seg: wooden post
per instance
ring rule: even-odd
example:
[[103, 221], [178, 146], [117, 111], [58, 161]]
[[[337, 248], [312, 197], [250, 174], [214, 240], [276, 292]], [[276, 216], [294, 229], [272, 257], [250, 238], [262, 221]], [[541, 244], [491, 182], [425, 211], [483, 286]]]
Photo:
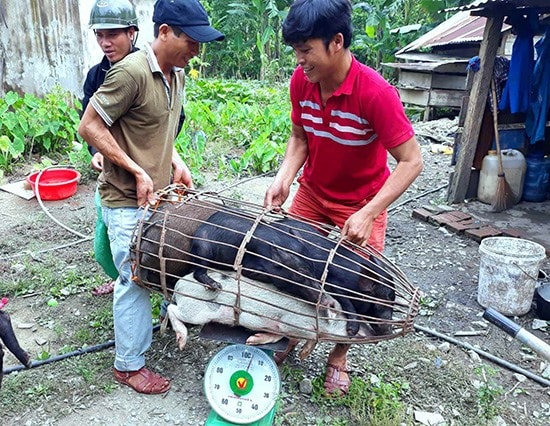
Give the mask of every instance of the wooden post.
[[460, 142], [460, 151], [458, 155], [453, 178], [448, 191], [448, 203], [460, 203], [464, 201], [469, 184], [472, 166], [481, 127], [482, 119], [489, 91], [496, 55], [500, 42], [504, 16], [488, 17], [484, 32], [483, 39], [480, 49], [481, 66], [479, 71], [474, 74], [472, 88], [469, 97], [468, 108]]

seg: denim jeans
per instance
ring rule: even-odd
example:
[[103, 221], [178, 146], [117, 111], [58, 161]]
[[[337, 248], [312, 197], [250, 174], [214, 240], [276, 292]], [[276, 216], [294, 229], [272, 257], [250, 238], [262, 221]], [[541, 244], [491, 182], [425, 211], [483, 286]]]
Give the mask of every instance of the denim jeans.
[[152, 317], [150, 295], [149, 291], [135, 284], [131, 279], [132, 275], [129, 257], [129, 250], [133, 231], [138, 221], [143, 216], [143, 210], [135, 208], [110, 208], [102, 207], [103, 221], [107, 226], [113, 260], [119, 273], [115, 285], [113, 297], [113, 306], [115, 341], [115, 356], [114, 367], [120, 371], [137, 371], [145, 365], [145, 353], [152, 343]]

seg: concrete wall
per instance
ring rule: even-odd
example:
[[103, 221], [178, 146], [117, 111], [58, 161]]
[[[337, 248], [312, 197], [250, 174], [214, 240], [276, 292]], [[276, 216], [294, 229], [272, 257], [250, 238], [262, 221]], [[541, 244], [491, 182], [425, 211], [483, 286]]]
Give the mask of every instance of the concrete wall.
[[[4, 16], [5, 21], [0, 17], [0, 97], [10, 90], [42, 96], [57, 84], [81, 98], [82, 86], [87, 70], [102, 59], [102, 54], [88, 25], [90, 11], [94, 3], [94, 0], [0, 0], [0, 15]], [[142, 47], [145, 42], [153, 39], [152, 13], [154, 0], [130, 0], [135, 4], [140, 29], [137, 46]]]

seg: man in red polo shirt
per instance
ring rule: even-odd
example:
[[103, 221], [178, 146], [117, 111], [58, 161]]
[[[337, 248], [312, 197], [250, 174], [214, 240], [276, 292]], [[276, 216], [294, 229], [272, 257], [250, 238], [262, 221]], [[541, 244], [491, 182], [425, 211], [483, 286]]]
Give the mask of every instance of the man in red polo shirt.
[[[295, 0], [283, 25], [283, 40], [294, 49], [298, 65], [291, 78], [290, 87], [292, 130], [281, 167], [266, 193], [264, 205], [274, 207], [282, 206], [288, 197], [293, 180], [303, 166], [303, 171], [298, 180], [300, 185], [288, 211], [313, 220], [338, 226], [346, 239], [360, 245], [369, 244], [381, 252], [384, 247], [384, 239], [387, 222], [387, 207], [403, 193], [420, 173], [423, 167], [420, 150], [396, 89], [374, 70], [358, 62], [349, 49], [352, 33], [351, 17], [352, 9], [348, 0]], [[347, 372], [347, 353], [350, 345], [337, 344], [328, 356], [325, 386], [326, 392], [344, 394], [348, 391], [350, 381]], [[387, 162], [387, 152], [398, 162], [391, 173]], [[277, 361], [281, 363], [296, 343], [292, 342], [288, 351], [277, 356]]]

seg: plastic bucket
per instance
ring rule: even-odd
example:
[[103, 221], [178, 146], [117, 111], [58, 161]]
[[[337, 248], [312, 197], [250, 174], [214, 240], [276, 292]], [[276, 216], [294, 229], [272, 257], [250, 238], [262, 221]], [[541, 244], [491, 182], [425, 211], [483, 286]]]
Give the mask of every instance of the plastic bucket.
[[482, 240], [479, 248], [480, 260], [480, 265], [478, 287], [478, 302], [485, 308], [491, 307], [503, 314], [509, 316], [517, 316], [526, 314], [530, 310], [541, 264], [545, 257], [545, 248], [541, 245], [528, 240], [506, 237], [490, 237]]
[[550, 183], [550, 157], [545, 157], [541, 156], [528, 156], [526, 160], [527, 167], [524, 181], [523, 196], [523, 200], [527, 201], [538, 202], [545, 201], [548, 197], [548, 190]]

